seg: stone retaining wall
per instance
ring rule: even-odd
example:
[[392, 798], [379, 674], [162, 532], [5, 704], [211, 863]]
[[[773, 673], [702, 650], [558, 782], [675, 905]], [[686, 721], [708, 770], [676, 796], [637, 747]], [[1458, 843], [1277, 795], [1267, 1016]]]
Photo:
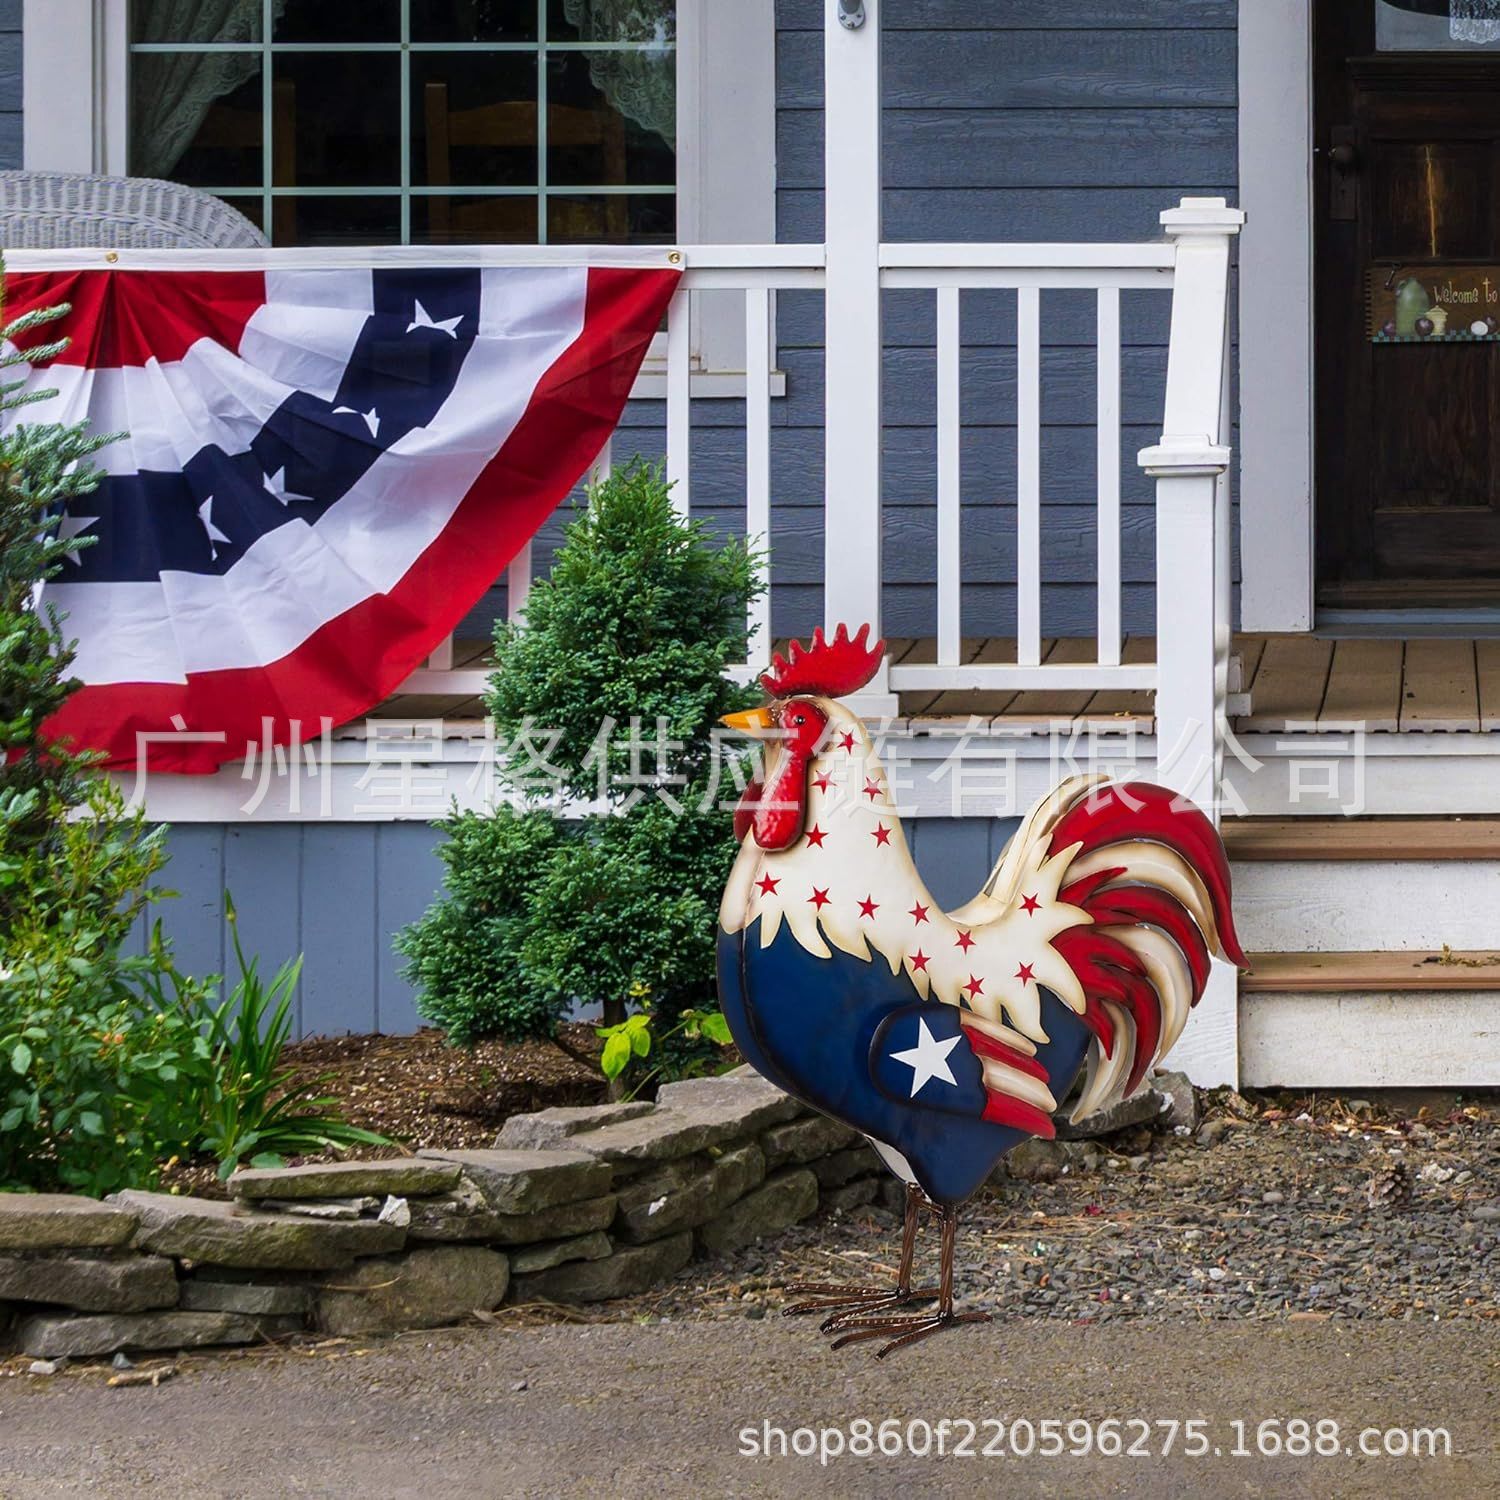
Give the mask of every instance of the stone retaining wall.
[[304, 1332], [351, 1335], [440, 1326], [513, 1301], [593, 1301], [636, 1294], [676, 1273], [697, 1254], [728, 1251], [829, 1208], [851, 1209], [873, 1201], [886, 1179], [874, 1153], [851, 1130], [805, 1108], [757, 1076], [735, 1076], [667, 1084], [656, 1102], [553, 1109], [509, 1120], [491, 1150], [426, 1151], [402, 1160], [240, 1171], [231, 1181], [233, 1203], [130, 1190], [101, 1203], [64, 1195], [0, 1195], [0, 1346], [47, 1359], [243, 1343]]

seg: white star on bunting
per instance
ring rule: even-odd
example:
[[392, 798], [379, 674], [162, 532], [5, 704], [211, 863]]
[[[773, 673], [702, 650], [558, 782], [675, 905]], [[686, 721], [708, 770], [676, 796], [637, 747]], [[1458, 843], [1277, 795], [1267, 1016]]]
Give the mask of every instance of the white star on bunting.
[[415, 300], [415, 318], [407, 327], [407, 333], [425, 328], [441, 331], [456, 340], [458, 336], [457, 330], [462, 321], [462, 314], [448, 319], [434, 321], [421, 302]]
[[913, 1068], [913, 1076], [910, 1097], [914, 1098], [925, 1084], [935, 1077], [956, 1088], [957, 1081], [947, 1060], [949, 1054], [958, 1044], [961, 1038], [956, 1036], [939, 1043], [927, 1027], [925, 1020], [919, 1018], [919, 1035], [917, 1045], [913, 1048], [891, 1054], [892, 1060]]
[[[65, 513], [59, 519], [57, 538], [61, 541], [71, 541], [101, 519], [96, 516], [75, 516]], [[63, 554], [67, 561], [76, 566], [81, 566], [81, 549], [74, 547]]]
[[351, 407], [342, 406], [335, 409], [335, 414], [347, 414], [359, 416], [366, 424], [372, 437], [378, 437], [380, 422], [376, 408], [372, 408], [369, 412], [361, 412]]
[[285, 465], [276, 472], [265, 476], [264, 485], [267, 491], [284, 507], [293, 501], [308, 501], [314, 498], [292, 492], [287, 486]]
[[213, 522], [211, 512], [214, 496], [208, 496], [198, 509], [198, 516], [207, 534], [210, 545], [211, 557], [216, 560], [218, 555], [217, 543], [221, 542], [228, 543], [232, 540]]

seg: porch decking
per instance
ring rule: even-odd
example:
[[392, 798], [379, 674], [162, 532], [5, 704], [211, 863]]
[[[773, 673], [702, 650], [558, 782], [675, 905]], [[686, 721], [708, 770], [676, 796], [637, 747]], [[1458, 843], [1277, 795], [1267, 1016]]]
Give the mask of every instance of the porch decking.
[[[1500, 639], [1427, 638], [1391, 639], [1242, 635], [1235, 637], [1230, 684], [1232, 726], [1236, 732], [1303, 733], [1347, 731], [1356, 725], [1376, 734], [1500, 731]], [[1018, 734], [1106, 726], [1150, 734], [1155, 728], [1150, 692], [1081, 689], [1016, 691], [958, 690], [901, 694], [902, 719], [913, 728], [979, 718], [992, 730]], [[483, 717], [479, 697], [398, 694], [379, 706], [372, 718], [472, 721]], [[1014, 638], [968, 637], [962, 642], [962, 663], [1014, 663], [1017, 658]], [[1065, 665], [1096, 660], [1095, 643], [1079, 637], [1044, 641], [1042, 664]], [[892, 665], [935, 662], [935, 638], [902, 638], [889, 641]], [[453, 667], [482, 670], [490, 658], [488, 641], [455, 641]], [[1123, 664], [1148, 663], [1156, 659], [1155, 637], [1127, 636], [1122, 647]]]

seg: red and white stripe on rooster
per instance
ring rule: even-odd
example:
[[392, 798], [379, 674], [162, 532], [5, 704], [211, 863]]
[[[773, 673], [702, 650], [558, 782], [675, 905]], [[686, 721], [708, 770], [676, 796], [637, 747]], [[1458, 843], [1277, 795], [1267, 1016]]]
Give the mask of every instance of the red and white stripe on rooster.
[[[795, 1284], [787, 1290], [806, 1297], [786, 1311], [828, 1313], [822, 1326], [841, 1344], [884, 1337], [881, 1355], [944, 1327], [988, 1317], [954, 1310], [952, 1265], [957, 1208], [979, 1188], [1004, 1153], [1030, 1136], [1054, 1136], [1053, 1114], [1083, 1074], [1076, 1119], [1129, 1094], [1177, 1039], [1207, 982], [1212, 954], [1245, 965], [1232, 922], [1228, 864], [1217, 831], [1201, 810], [1160, 786], [1083, 776], [1063, 783], [1025, 816], [983, 889], [966, 905], [945, 913], [928, 893], [910, 856], [886, 778], [861, 717], [836, 700], [867, 684], [884, 649], [840, 626], [831, 642], [818, 631], [807, 649], [795, 643], [761, 678], [771, 702], [724, 722], [767, 741], [764, 779], [749, 786], [735, 817], [741, 847], [721, 905], [718, 964], [721, 1005], [740, 1051], [758, 1071], [794, 1096], [861, 1131], [907, 1188], [903, 1255], [894, 1287]], [[941, 1224], [941, 1275], [937, 1288], [911, 1285], [917, 1218], [925, 1209]], [[936, 1298], [935, 1309], [898, 1311]]]

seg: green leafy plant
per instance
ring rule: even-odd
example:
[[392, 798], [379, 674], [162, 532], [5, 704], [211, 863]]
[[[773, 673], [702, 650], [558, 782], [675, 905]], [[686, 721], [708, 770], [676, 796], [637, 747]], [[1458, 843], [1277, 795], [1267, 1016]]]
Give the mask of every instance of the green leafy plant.
[[[461, 1044], [486, 1036], [562, 1041], [557, 1026], [576, 1002], [599, 1004], [606, 1030], [621, 1026], [649, 996], [653, 1034], [642, 1052], [636, 1026], [629, 1043], [637, 1074], [650, 1059], [653, 1077], [706, 1065], [714, 1053], [699, 1017], [713, 1009], [715, 911], [735, 850], [729, 809], [744, 765], [714, 732], [720, 717], [752, 704], [758, 695], [728, 678], [727, 669], [747, 656], [747, 606], [762, 590], [759, 554], [677, 514], [661, 469], [637, 459], [589, 491], [587, 508], [570, 524], [550, 576], [533, 586], [522, 623], [502, 623], [495, 632], [496, 669], [486, 701], [504, 755], [498, 773], [505, 800], [495, 813], [457, 812], [443, 823], [446, 894], [396, 940], [423, 1014]], [[614, 1042], [610, 1066], [624, 1056]]]
[[[193, 988], [173, 970], [170, 952], [157, 931], [142, 954], [127, 953], [127, 938], [150, 904], [166, 894], [153, 884], [165, 861], [162, 830], [148, 828], [99, 772], [96, 759], [56, 740], [45, 727], [78, 685], [69, 675], [74, 653], [46, 596], [46, 584], [92, 537], [57, 535], [66, 507], [95, 490], [99, 477], [89, 459], [113, 437], [90, 434], [84, 424], [18, 423], [0, 437], [0, 1186], [102, 1191], [154, 1181], [158, 1159], [182, 1147], [190, 1133], [183, 1074], [198, 1058], [200, 1037], [175, 998]], [[66, 341], [21, 348], [69, 310], [64, 304], [3, 322], [0, 373], [48, 361], [66, 348]], [[0, 379], [0, 410], [10, 413], [56, 394], [25, 390], [23, 379]]]
[[293, 1005], [302, 964], [300, 956], [283, 964], [268, 985], [260, 977], [258, 959], [247, 958], [241, 947], [234, 904], [226, 891], [225, 908], [240, 976], [232, 992], [219, 1006], [207, 1008], [202, 1030], [207, 1045], [206, 1066], [199, 1071], [203, 1086], [199, 1146], [217, 1158], [221, 1180], [247, 1159], [253, 1166], [282, 1166], [286, 1156], [357, 1145], [390, 1146], [388, 1138], [345, 1122], [337, 1112], [338, 1100], [318, 1093], [328, 1078], [297, 1079], [294, 1068], [282, 1060], [294, 1024]]
[[[728, 1045], [732, 1040], [728, 1024], [721, 1012], [687, 1009], [680, 1012], [675, 1022], [658, 1035], [654, 1028], [654, 1016], [650, 1010], [639, 1010], [617, 1025], [595, 1028], [603, 1043], [599, 1066], [606, 1079], [617, 1080], [636, 1062], [643, 1062], [651, 1056], [654, 1046], [667, 1044], [677, 1036], [688, 1042], [706, 1041], [716, 1046]], [[634, 1098], [662, 1071], [661, 1065], [636, 1079], [626, 1096]], [[707, 1060], [696, 1060], [682, 1071], [687, 1074], [704, 1071], [709, 1065]]]

